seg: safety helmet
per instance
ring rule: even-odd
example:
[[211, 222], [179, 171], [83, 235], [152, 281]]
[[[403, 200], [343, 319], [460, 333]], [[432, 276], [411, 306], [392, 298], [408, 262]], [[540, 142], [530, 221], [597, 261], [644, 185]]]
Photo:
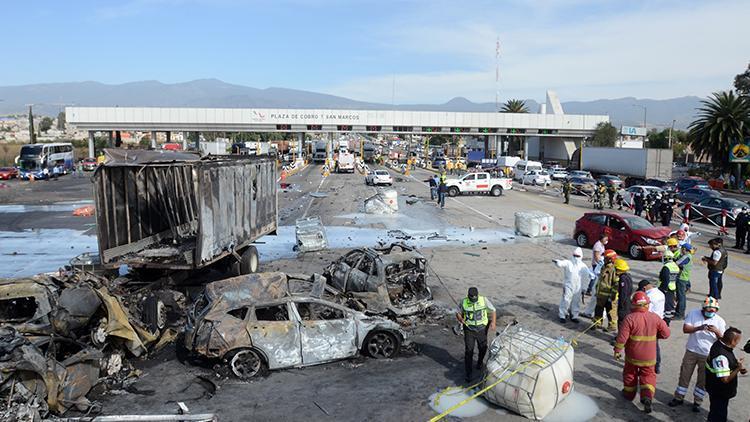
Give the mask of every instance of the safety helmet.
[[678, 246], [679, 243], [677, 239], [671, 237], [667, 239], [666, 244], [668, 247], [677, 246]]
[[676, 232], [676, 233], [678, 237], [683, 236], [687, 235], [686, 234], [684, 230], [680, 229], [679, 228]]
[[630, 269], [628, 264], [625, 260], [621, 258], [617, 258], [614, 262], [614, 264], [616, 271], [621, 272], [626, 272]]
[[674, 260], [674, 253], [668, 250], [664, 252], [663, 255], [664, 260]]
[[704, 301], [702, 308], [704, 309], [709, 308], [714, 308], [719, 311], [719, 304], [718, 300], [708, 295]]
[[638, 291], [632, 296], [631, 301], [631, 305], [634, 306], [648, 306], [650, 302], [650, 300], [648, 296], [645, 292], [641, 291]]
[[604, 251], [603, 256], [606, 259], [608, 259], [612, 261], [616, 260], [618, 257], [616, 251], [615, 251], [611, 249], [608, 249]]

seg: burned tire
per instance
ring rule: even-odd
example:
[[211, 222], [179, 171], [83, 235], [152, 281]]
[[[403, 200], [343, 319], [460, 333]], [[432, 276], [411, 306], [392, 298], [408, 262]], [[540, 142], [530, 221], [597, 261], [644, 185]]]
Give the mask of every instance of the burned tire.
[[259, 259], [257, 249], [253, 246], [249, 246], [241, 253], [240, 270], [240, 274], [244, 275], [253, 273], [257, 272], [259, 265]]
[[460, 192], [459, 188], [453, 186], [448, 189], [448, 196], [453, 197], [459, 196]]
[[501, 186], [497, 185], [495, 186], [493, 186], [491, 190], [491, 195], [495, 197], [498, 197], [502, 195], [503, 193], [503, 189]]
[[147, 297], [143, 303], [142, 310], [142, 320], [147, 327], [153, 332], [164, 329], [167, 322], [167, 309], [163, 302], [157, 297], [153, 295]]
[[642, 251], [640, 247], [635, 243], [631, 243], [628, 248], [628, 254], [634, 259], [640, 259], [642, 254]]
[[585, 248], [583, 247], [588, 247], [589, 241], [587, 236], [584, 232], [580, 232], [576, 234], [575, 238], [576, 244], [580, 247]]
[[231, 372], [239, 379], [247, 380], [265, 372], [266, 364], [260, 353], [253, 349], [241, 349], [236, 351], [230, 352], [228, 361]]
[[393, 333], [386, 331], [375, 331], [368, 334], [363, 344], [363, 351], [368, 356], [377, 359], [391, 358], [397, 354], [400, 349], [400, 339]]

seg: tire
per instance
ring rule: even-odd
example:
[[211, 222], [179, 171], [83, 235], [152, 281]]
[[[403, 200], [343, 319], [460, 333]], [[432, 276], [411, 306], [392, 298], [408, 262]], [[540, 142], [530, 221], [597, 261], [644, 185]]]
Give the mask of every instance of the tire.
[[459, 188], [453, 186], [448, 189], [448, 196], [453, 197], [459, 196], [460, 192]]
[[385, 359], [394, 357], [400, 351], [400, 339], [393, 333], [386, 331], [373, 331], [368, 334], [363, 344], [363, 352], [374, 359]]
[[244, 380], [249, 380], [263, 373], [266, 368], [266, 364], [263, 358], [259, 352], [253, 349], [240, 349], [229, 353], [227, 361], [228, 361], [230, 371], [238, 378]]
[[536, 186], [537, 184], [536, 179], [532, 179], [532, 186]]
[[492, 187], [491, 192], [490, 192], [492, 196], [497, 197], [501, 196], [503, 193], [503, 189], [501, 186], [497, 185], [496, 185]]
[[163, 302], [157, 297], [152, 295], [146, 298], [143, 304], [142, 311], [142, 321], [152, 332], [156, 332], [165, 328], [167, 321], [167, 309]]
[[240, 270], [241, 275], [251, 274], [257, 272], [259, 265], [259, 259], [257, 249], [253, 246], [249, 246], [241, 253]]
[[584, 248], [589, 246], [589, 241], [587, 236], [585, 232], [580, 232], [576, 234], [575, 238], [576, 244], [580, 247]]
[[642, 251], [640, 247], [635, 243], [631, 243], [628, 248], [628, 253], [631, 258], [636, 259], [640, 259], [642, 254]]

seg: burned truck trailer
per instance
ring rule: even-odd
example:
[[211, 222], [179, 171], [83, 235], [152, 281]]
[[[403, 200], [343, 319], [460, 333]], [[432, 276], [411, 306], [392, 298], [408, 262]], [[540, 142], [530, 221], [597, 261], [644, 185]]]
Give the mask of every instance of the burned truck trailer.
[[170, 152], [107, 150], [107, 160], [97, 171], [93, 177], [100, 259], [103, 265], [112, 268], [125, 264], [131, 267], [173, 270], [194, 270], [218, 263], [226, 265], [232, 273], [245, 274], [256, 272], [258, 265], [257, 249], [251, 244], [260, 237], [277, 231], [278, 207], [275, 163], [270, 159], [245, 156], [200, 157], [190, 153]]

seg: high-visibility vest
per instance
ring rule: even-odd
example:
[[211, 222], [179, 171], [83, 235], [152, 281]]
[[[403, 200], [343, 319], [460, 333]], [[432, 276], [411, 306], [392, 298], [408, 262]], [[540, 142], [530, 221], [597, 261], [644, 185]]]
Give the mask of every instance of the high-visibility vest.
[[484, 326], [488, 324], [488, 316], [486, 304], [484, 296], [478, 296], [478, 300], [475, 302], [471, 302], [468, 297], [463, 300], [462, 306], [464, 319], [464, 323], [468, 326]]
[[680, 272], [679, 266], [673, 261], [669, 261], [664, 265], [668, 268], [670, 273], [668, 287], [667, 285], [669, 291], [676, 291], [676, 282]]

